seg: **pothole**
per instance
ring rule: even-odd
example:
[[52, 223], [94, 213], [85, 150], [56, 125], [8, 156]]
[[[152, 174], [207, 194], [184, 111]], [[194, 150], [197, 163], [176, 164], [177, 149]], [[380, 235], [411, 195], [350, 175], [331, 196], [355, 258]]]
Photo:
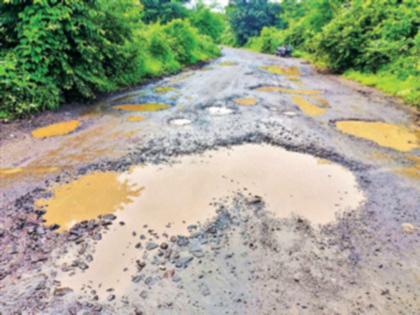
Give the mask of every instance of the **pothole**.
[[360, 138], [366, 139], [372, 141], [381, 146], [391, 148], [398, 151], [407, 152], [419, 148], [419, 140], [420, 130], [412, 130], [403, 126], [381, 122], [360, 121], [352, 120], [340, 121], [336, 122], [337, 129], [344, 133]]
[[[342, 166], [334, 163], [320, 163], [318, 158], [310, 155], [288, 151], [282, 148], [268, 145], [246, 144], [223, 149], [209, 151], [203, 154], [184, 156], [176, 159], [174, 165], [150, 165], [133, 167], [130, 171], [121, 173], [109, 172], [88, 174], [73, 182], [54, 188], [50, 199], [37, 201], [37, 205], [43, 205], [47, 212], [45, 217], [48, 224], [58, 223], [67, 228], [79, 220], [95, 218], [98, 214], [114, 212], [120, 224], [114, 223], [95, 246], [89, 268], [72, 276], [65, 274], [58, 275], [63, 286], [72, 288], [80, 292], [82, 286], [87, 285], [104, 294], [107, 288], [113, 287], [115, 294], [124, 293], [132, 282], [131, 276], [137, 272], [136, 260], [144, 253], [151, 249], [147, 242], [163, 242], [171, 235], [186, 234], [188, 225], [206, 222], [217, 214], [210, 203], [238, 192], [260, 195], [266, 203], [267, 209], [279, 217], [286, 217], [295, 214], [303, 217], [315, 224], [333, 222], [336, 213], [345, 210], [356, 209], [364, 199], [353, 174]], [[66, 261], [71, 261], [79, 256], [64, 257]], [[139, 235], [148, 235], [143, 240]]]
[[137, 122], [144, 121], [145, 119], [145, 117], [143, 116], [130, 116], [126, 119], [130, 122]]
[[255, 98], [251, 97], [248, 97], [244, 98], [238, 98], [233, 101], [238, 105], [245, 106], [252, 106], [256, 104], [257, 102], [257, 100]]
[[141, 188], [129, 183], [125, 180], [121, 180], [121, 174], [114, 172], [95, 172], [84, 176], [77, 180], [63, 185], [54, 187], [52, 191], [52, 197], [47, 199], [37, 199], [34, 205], [38, 208], [45, 208], [47, 211], [44, 217], [47, 225], [58, 224], [61, 231], [67, 230], [80, 221], [93, 219], [101, 214], [112, 213], [127, 206], [132, 200], [132, 198], [140, 196]]
[[177, 90], [173, 87], [157, 87], [154, 89], [155, 93], [160, 94], [164, 94]]
[[76, 120], [71, 120], [69, 121], [61, 122], [52, 124], [47, 126], [36, 129], [32, 131], [32, 136], [35, 138], [45, 138], [49, 137], [60, 136], [68, 134], [72, 132], [78, 128], [80, 124], [80, 121]]
[[326, 109], [324, 108], [319, 107], [313, 104], [304, 98], [304, 97], [296, 95], [298, 96], [293, 96], [292, 99], [293, 103], [297, 105], [304, 113], [306, 115], [314, 117], [322, 115], [326, 112]]
[[150, 112], [163, 110], [171, 107], [170, 105], [162, 103], [146, 103], [142, 104], [128, 104], [112, 106], [114, 107], [112, 108], [118, 110], [131, 111]]
[[233, 66], [236, 66], [237, 64], [236, 62], [230, 61], [225, 61], [221, 62], [217, 65], [227, 67]]
[[177, 126], [184, 126], [189, 125], [191, 124], [191, 120], [184, 118], [174, 118], [169, 120], [169, 124]]
[[209, 106], [211, 107], [207, 107], [207, 110], [211, 115], [216, 116], [220, 116], [229, 115], [233, 113], [233, 110], [227, 107], [223, 106]]
[[273, 74], [282, 75], [295, 79], [300, 76], [300, 71], [298, 67], [294, 66], [283, 66], [275, 65], [272, 65], [268, 66], [264, 66], [260, 68], [265, 71]]

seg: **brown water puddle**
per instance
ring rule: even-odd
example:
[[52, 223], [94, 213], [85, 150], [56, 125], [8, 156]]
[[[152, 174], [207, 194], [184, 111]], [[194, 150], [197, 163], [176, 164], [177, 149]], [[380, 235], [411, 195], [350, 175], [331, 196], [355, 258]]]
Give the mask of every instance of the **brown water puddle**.
[[60, 136], [68, 134], [77, 129], [80, 124], [81, 123], [77, 120], [72, 120], [70, 121], [60, 122], [36, 129], [32, 131], [32, 136], [35, 138], [45, 138], [49, 137]]
[[163, 94], [171, 92], [176, 90], [175, 88], [171, 87], [157, 87], [154, 89], [155, 93], [159, 94]]
[[246, 98], [238, 98], [233, 101], [238, 105], [245, 106], [252, 106], [256, 104], [257, 102], [256, 98], [248, 97]]
[[47, 225], [56, 224], [60, 225], [60, 231], [66, 230], [76, 223], [84, 220], [88, 220], [96, 217], [101, 214], [112, 213], [132, 202], [132, 198], [139, 196], [141, 189], [125, 181], [119, 180], [119, 174], [115, 172], [97, 172], [83, 176], [77, 180], [61, 186], [54, 187], [52, 191], [52, 197], [47, 199], [37, 199], [34, 205], [38, 208], [44, 208], [48, 210], [44, 217]]
[[60, 170], [58, 167], [38, 166], [26, 166], [28, 167], [6, 168], [0, 168], [0, 187], [6, 187], [13, 182], [26, 178], [37, 178], [46, 174], [54, 173]]
[[395, 171], [400, 174], [405, 176], [416, 180], [420, 180], [420, 157], [416, 156], [409, 156], [406, 158], [410, 161], [414, 163], [410, 166], [399, 168]]
[[[149, 235], [147, 230], [152, 229], [162, 238], [163, 233], [170, 235], [187, 234], [187, 225], [205, 222], [216, 215], [215, 210], [209, 203], [239, 191], [263, 196], [269, 210], [279, 217], [286, 217], [294, 213], [308, 219], [314, 224], [332, 222], [336, 212], [357, 208], [364, 198], [352, 173], [341, 166], [333, 163], [320, 165], [317, 157], [288, 151], [282, 148], [266, 145], [246, 144], [203, 154], [179, 157], [174, 165], [149, 165], [142, 167], [136, 167], [122, 174], [110, 173], [87, 175], [74, 182], [54, 189], [54, 198], [37, 202], [47, 207], [47, 223], [60, 223], [64, 226], [70, 226], [75, 220], [93, 218], [101, 213], [114, 212], [117, 216], [117, 221], [125, 222], [124, 226], [115, 223], [95, 246], [93, 260], [88, 269], [73, 276], [63, 274], [59, 276], [63, 286], [71, 287], [78, 291], [83, 285], [88, 283], [97, 290], [100, 285], [105, 295], [105, 288], [114, 288], [117, 294], [124, 293], [131, 284], [131, 276], [137, 271], [135, 262], [144, 252], [145, 240], [141, 249], [134, 247], [139, 241], [138, 235], [142, 234]], [[66, 257], [64, 261], [70, 261], [76, 257]], [[133, 237], [134, 230], [138, 237]], [[144, 188], [141, 192], [139, 186]]]
[[113, 109], [128, 111], [134, 111], [149, 112], [158, 111], [170, 108], [170, 105], [161, 103], [146, 103], [144, 104], [129, 104], [113, 106]]
[[270, 73], [274, 74], [288, 76], [290, 80], [291, 79], [297, 79], [300, 75], [300, 71], [298, 67], [294, 66], [283, 66], [275, 65], [271, 65], [269, 66], [265, 66], [261, 67], [261, 69]]
[[144, 121], [145, 119], [145, 117], [143, 116], [130, 116], [126, 119], [130, 122], [137, 122]]
[[301, 96], [293, 96], [292, 99], [293, 103], [295, 103], [306, 115], [314, 117], [322, 115], [326, 112], [326, 109], [324, 108], [319, 107], [311, 103]]
[[227, 67], [233, 66], [236, 66], [237, 64], [236, 62], [228, 61], [223, 61], [225, 62], [221, 62], [217, 65]]
[[407, 127], [381, 122], [353, 121], [340, 121], [336, 123], [337, 129], [344, 133], [357, 137], [369, 140], [374, 142], [381, 146], [391, 148], [399, 151], [406, 152], [419, 148], [419, 130], [411, 130]]
[[319, 90], [314, 90], [296, 89], [292, 89], [275, 86], [263, 86], [258, 88], [255, 90], [260, 92], [279, 93], [283, 93], [301, 95], [317, 95], [321, 93]]

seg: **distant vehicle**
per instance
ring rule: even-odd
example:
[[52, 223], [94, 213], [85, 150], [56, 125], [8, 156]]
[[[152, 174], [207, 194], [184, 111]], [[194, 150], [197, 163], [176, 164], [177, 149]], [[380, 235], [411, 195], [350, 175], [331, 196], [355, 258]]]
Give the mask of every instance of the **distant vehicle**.
[[277, 56], [284, 57], [290, 57], [293, 50], [292, 46], [288, 45], [284, 45], [286, 46], [281, 46], [277, 48], [276, 53]]

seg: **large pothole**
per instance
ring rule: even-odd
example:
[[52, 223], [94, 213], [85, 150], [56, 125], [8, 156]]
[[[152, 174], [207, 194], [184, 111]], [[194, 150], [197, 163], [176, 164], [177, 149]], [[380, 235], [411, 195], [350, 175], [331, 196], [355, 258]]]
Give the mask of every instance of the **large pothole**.
[[287, 151], [282, 148], [269, 145], [245, 144], [232, 147], [209, 151], [203, 154], [184, 156], [176, 159], [176, 163], [172, 165], [155, 165], [137, 166], [126, 172], [120, 174], [113, 172], [89, 174], [73, 182], [54, 188], [52, 198], [39, 201], [47, 210], [46, 216], [48, 223], [56, 223], [66, 228], [81, 220], [96, 217], [101, 210], [107, 213], [114, 211], [120, 224], [114, 224], [96, 245], [92, 261], [88, 269], [71, 276], [66, 275], [60, 279], [63, 285], [78, 289], [87, 284], [95, 289], [112, 287], [124, 291], [136, 269], [136, 260], [139, 256], [138, 235], [149, 235], [150, 231], [158, 237], [182, 234], [187, 234], [187, 227], [198, 222], [203, 223], [216, 215], [212, 202], [231, 195], [239, 191], [261, 196], [266, 203], [267, 209], [279, 217], [287, 217], [293, 214], [303, 217], [315, 224], [323, 224], [333, 221], [337, 212], [357, 208], [364, 199], [363, 193], [359, 190], [354, 175], [342, 166], [334, 163], [320, 163], [319, 159], [311, 155]]

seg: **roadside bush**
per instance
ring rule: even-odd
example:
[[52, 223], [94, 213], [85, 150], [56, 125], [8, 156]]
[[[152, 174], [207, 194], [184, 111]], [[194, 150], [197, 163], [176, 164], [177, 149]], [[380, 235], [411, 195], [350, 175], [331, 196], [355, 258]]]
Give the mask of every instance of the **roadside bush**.
[[139, 12], [139, 7], [129, 0], [121, 0], [111, 5], [103, 5], [106, 1], [75, 1], [69, 2], [53, 1], [49, 2], [39, 1], [32, 4], [24, 4], [20, 1], [1, 2], [0, 24], [5, 32], [11, 28], [15, 31], [8, 33], [6, 47], [1, 46], [0, 82], [2, 88], [0, 94], [1, 110], [22, 114], [36, 109], [41, 110], [56, 108], [60, 101], [81, 97], [93, 97], [96, 92], [111, 91], [118, 85], [118, 78], [130, 66], [135, 56], [127, 44], [127, 40], [131, 35], [130, 20], [134, 15], [118, 13], [127, 13], [131, 10]]
[[201, 4], [192, 11], [190, 19], [192, 26], [196, 28], [202, 34], [206, 35], [210, 37], [217, 43], [219, 43], [222, 35], [226, 26], [225, 20], [222, 14], [212, 12], [210, 9]]
[[21, 116], [31, 112], [57, 108], [61, 102], [93, 98], [97, 93], [114, 91], [120, 87], [138, 83], [145, 77], [154, 76], [177, 71], [183, 66], [218, 56], [219, 49], [209, 37], [202, 35], [186, 21], [176, 20], [162, 26], [158, 24], [145, 25], [140, 21], [141, 7], [137, 0], [48, 1], [29, 1], [12, 0], [0, 2], [0, 118], [12, 115]]
[[247, 47], [253, 50], [266, 53], [275, 53], [277, 47], [278, 47], [284, 43], [284, 34], [278, 29], [274, 27], [266, 27], [262, 29], [260, 36], [250, 38], [246, 46]]
[[305, 1], [291, 0], [284, 0], [282, 4], [282, 12], [278, 20], [285, 24], [285, 29], [263, 29], [259, 36], [250, 40], [246, 45], [252, 49], [264, 52], [274, 52], [273, 47], [285, 44], [291, 44], [295, 50], [294, 54], [305, 57], [320, 66], [336, 73], [346, 72], [347, 76], [366, 84], [375, 86], [390, 94], [399, 96], [411, 104], [420, 104], [420, 98], [420, 63], [419, 59], [420, 51], [420, 39], [418, 32], [420, 25], [420, 7], [417, 0], [369, 0], [365, 1], [357, 0], [309, 0]]

